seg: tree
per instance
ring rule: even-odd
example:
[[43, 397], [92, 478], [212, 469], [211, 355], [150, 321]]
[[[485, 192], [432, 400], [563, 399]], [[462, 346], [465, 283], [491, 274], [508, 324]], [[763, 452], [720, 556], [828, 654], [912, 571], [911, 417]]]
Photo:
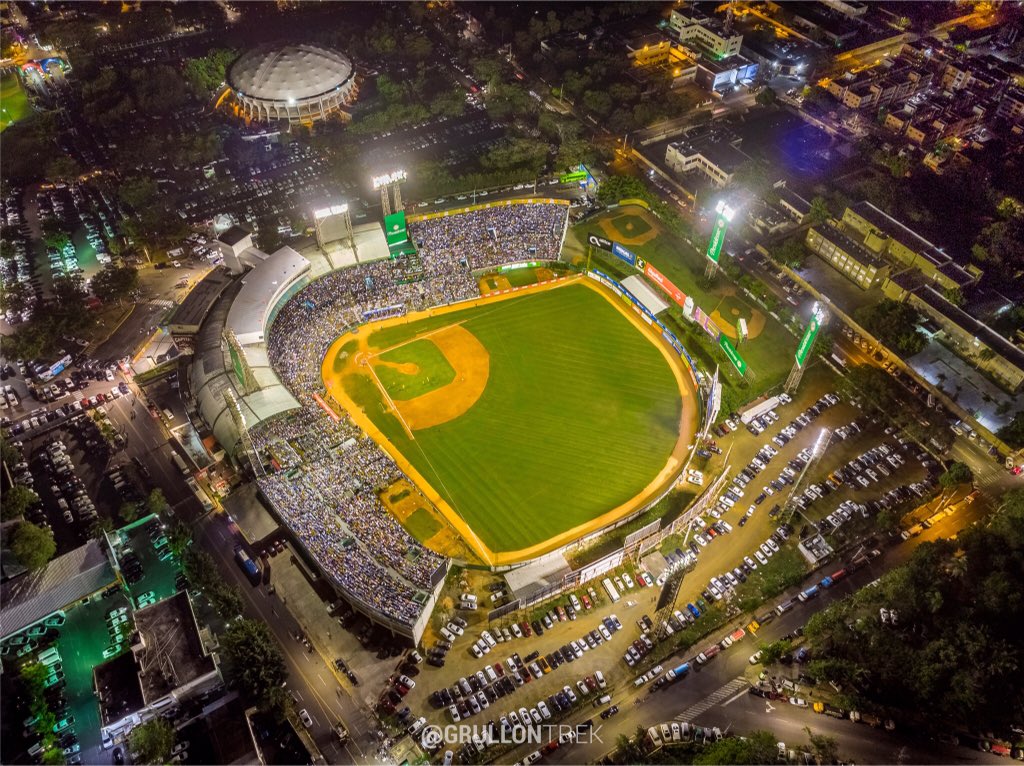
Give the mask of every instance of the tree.
[[170, 507], [161, 489], [156, 487], [148, 495], [146, 502], [147, 514], [153, 514], [160, 515], [168, 511]]
[[139, 281], [138, 271], [131, 267], [119, 267], [108, 265], [94, 277], [91, 283], [91, 289], [96, 296], [105, 302], [112, 302], [116, 301], [119, 305], [126, 298], [138, 287]]
[[939, 481], [942, 486], [947, 489], [951, 489], [959, 485], [969, 483], [973, 481], [973, 472], [965, 463], [957, 461], [952, 463], [944, 473], [940, 475]]
[[264, 708], [272, 706], [275, 700], [274, 693], [286, 679], [287, 673], [280, 651], [268, 628], [264, 623], [247, 619], [235, 621], [222, 635], [220, 641], [221, 651], [228, 669], [227, 675], [232, 685], [243, 695]]
[[855, 312], [855, 317], [859, 323], [888, 346], [898, 351], [901, 357], [909, 357], [921, 351], [927, 343], [925, 336], [918, 331], [917, 326], [921, 322], [921, 317], [917, 310], [906, 303], [887, 298], [876, 304], [862, 307]]
[[756, 94], [755, 101], [758, 105], [765, 106], [774, 106], [777, 102], [777, 95], [771, 87], [765, 86]]
[[205, 97], [217, 88], [226, 80], [226, 68], [236, 56], [236, 52], [229, 49], [216, 48], [210, 51], [205, 56], [187, 60], [184, 69], [185, 78], [198, 96]]
[[39, 501], [38, 495], [27, 487], [19, 484], [15, 484], [3, 494], [3, 501], [0, 505], [0, 518], [5, 521], [22, 516], [30, 507]]
[[81, 168], [78, 162], [70, 156], [61, 154], [48, 162], [46, 166], [46, 179], [55, 182], [65, 182], [75, 179], [81, 172]]
[[710, 744], [693, 760], [694, 764], [761, 764], [776, 763], [778, 756], [777, 737], [771, 732], [757, 729], [743, 737], [728, 737]]
[[46, 566], [53, 557], [56, 551], [56, 546], [52, 531], [27, 522], [20, 522], [14, 529], [10, 537], [10, 547], [18, 561], [29, 570], [37, 570]]
[[823, 197], [819, 195], [813, 198], [810, 203], [810, 209], [808, 215], [808, 221], [813, 225], [823, 225], [833, 216], [827, 200]]
[[761, 653], [760, 662], [767, 667], [777, 663], [786, 655], [792, 651], [792, 642], [788, 639], [781, 639], [761, 646]]
[[118, 514], [125, 523], [130, 523], [139, 518], [140, 512], [140, 508], [138, 503], [125, 501], [119, 507]]
[[803, 264], [807, 257], [808, 251], [804, 243], [802, 236], [798, 234], [799, 235], [788, 237], [774, 246], [770, 252], [772, 259], [781, 264], [794, 268], [800, 268]]
[[838, 744], [837, 740], [833, 737], [822, 734], [816, 734], [808, 727], [804, 727], [809, 739], [809, 749], [818, 765], [839, 763]]
[[169, 761], [175, 740], [175, 730], [172, 724], [162, 717], [156, 717], [132, 729], [129, 740], [131, 749], [135, 753], [134, 762], [144, 764], [163, 764]]
[[1014, 449], [1024, 447], [1024, 411], [1018, 411], [1010, 422], [1000, 428], [996, 433], [999, 438]]

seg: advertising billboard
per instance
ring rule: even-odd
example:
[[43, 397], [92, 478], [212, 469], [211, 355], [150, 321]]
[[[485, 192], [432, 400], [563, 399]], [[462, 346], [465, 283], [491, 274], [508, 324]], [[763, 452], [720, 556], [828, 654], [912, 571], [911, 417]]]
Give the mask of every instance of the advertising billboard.
[[559, 177], [559, 183], [564, 184], [575, 183], [581, 181], [586, 180], [589, 174], [585, 169], [564, 174]]
[[703, 328], [708, 335], [717, 341], [721, 335], [720, 330], [707, 314], [699, 307], [695, 306], [693, 313], [694, 320], [699, 326]]
[[719, 336], [719, 343], [720, 347], [737, 370], [739, 371], [741, 375], [745, 375], [747, 364], [744, 359], [740, 356], [735, 348], [725, 335]]
[[719, 263], [722, 247], [724, 243], [725, 232], [728, 225], [728, 221], [724, 216], [719, 215], [716, 220], [709, 242], [706, 254], [707, 258], [715, 263]]
[[644, 274], [659, 286], [675, 303], [681, 307], [685, 306], [686, 295], [665, 276], [649, 263], [644, 263]]
[[404, 211], [399, 211], [384, 217], [384, 225], [386, 240], [389, 247], [400, 245], [408, 241], [406, 215]]
[[592, 233], [588, 235], [588, 243], [592, 246], [603, 250], [610, 251], [612, 250], [613, 243], [608, 239], [597, 234]]
[[613, 241], [612, 246], [612, 253], [618, 258], [635, 267], [637, 258], [636, 255], [618, 243]]
[[746, 340], [748, 337], [748, 328], [746, 320], [743, 318], [739, 318], [737, 325], [738, 333], [738, 337], [740, 341]]
[[816, 306], [804, 334], [797, 348], [795, 355], [795, 359], [798, 366], [802, 368], [806, 361], [813, 346], [821, 325], [821, 315]]

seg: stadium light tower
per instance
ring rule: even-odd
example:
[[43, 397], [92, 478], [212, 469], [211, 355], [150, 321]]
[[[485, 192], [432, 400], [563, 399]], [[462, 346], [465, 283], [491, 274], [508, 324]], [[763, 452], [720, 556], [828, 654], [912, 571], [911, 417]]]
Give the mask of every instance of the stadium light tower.
[[[386, 174], [374, 177], [372, 181], [374, 190], [380, 190], [382, 206], [384, 216], [390, 215], [392, 212], [401, 210], [403, 206], [399, 184], [407, 179], [407, 173], [403, 170], [399, 169]], [[392, 195], [394, 203], [392, 208]]]
[[342, 233], [354, 251], [355, 249], [353, 229], [348, 205], [343, 203], [320, 208], [313, 210], [313, 217], [317, 242], [318, 246], [324, 251], [328, 242], [340, 238], [336, 235], [337, 231], [335, 225], [339, 221], [342, 226]]
[[794, 363], [783, 389], [788, 393], [793, 393], [798, 387], [801, 381], [803, 373], [806, 367], [806, 363], [820, 329], [825, 323], [828, 317], [826, 310], [819, 302], [814, 302], [810, 319], [795, 353]]
[[713, 278], [717, 272], [721, 253], [727, 228], [734, 216], [736, 211], [723, 200], [718, 202], [715, 208], [717, 215], [706, 253], [708, 261], [705, 277], [709, 279]]

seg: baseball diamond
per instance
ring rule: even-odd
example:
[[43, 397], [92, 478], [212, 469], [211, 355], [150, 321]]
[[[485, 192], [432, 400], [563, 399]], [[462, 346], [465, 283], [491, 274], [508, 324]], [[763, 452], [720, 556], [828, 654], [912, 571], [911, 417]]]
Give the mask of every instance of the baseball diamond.
[[377, 322], [336, 339], [323, 359], [322, 372], [328, 393], [384, 448], [485, 562], [493, 565], [527, 560], [597, 530], [645, 505], [672, 484], [684, 462], [697, 425], [697, 400], [683, 363], [625, 303], [589, 280], [569, 279]]

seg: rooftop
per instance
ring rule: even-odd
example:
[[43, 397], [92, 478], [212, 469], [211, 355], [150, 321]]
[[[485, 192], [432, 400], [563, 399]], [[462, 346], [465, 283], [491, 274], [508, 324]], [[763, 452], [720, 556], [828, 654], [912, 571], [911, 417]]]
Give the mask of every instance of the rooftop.
[[727, 137], [716, 133], [699, 138], [679, 140], [668, 145], [686, 157], [701, 155], [711, 163], [726, 173], [732, 173], [751, 158], [735, 146], [731, 136]]
[[226, 268], [218, 267], [209, 272], [189, 293], [185, 299], [174, 311], [166, 322], [167, 326], [173, 328], [194, 328], [196, 331], [217, 299], [231, 281], [230, 274]]
[[229, 246], [234, 246], [238, 244], [252, 233], [242, 226], [234, 225], [222, 233], [217, 239], [221, 242]]
[[284, 246], [259, 263], [242, 277], [242, 287], [232, 303], [228, 313], [227, 328], [233, 331], [243, 345], [262, 341], [266, 320], [283, 285], [289, 284], [310, 267], [309, 261], [291, 248]]
[[1024, 351], [994, 330], [951, 303], [941, 294], [929, 285], [924, 285], [914, 292], [917, 296], [935, 310], [958, 325], [1019, 369], [1024, 370]]
[[133, 647], [145, 704], [152, 703], [175, 689], [185, 685], [215, 670], [213, 658], [205, 654], [191, 606], [185, 593], [180, 593], [134, 613], [136, 628], [140, 635], [141, 647]]
[[5, 582], [0, 590], [0, 636], [8, 636], [57, 611], [97, 591], [114, 582], [115, 576], [101, 541], [92, 540], [82, 546], [54, 559], [42, 570], [23, 574]]
[[854, 256], [862, 264], [879, 268], [888, 263], [862, 244], [859, 240], [852, 238], [839, 228], [832, 225], [811, 227], [825, 239], [835, 244], [848, 254]]

